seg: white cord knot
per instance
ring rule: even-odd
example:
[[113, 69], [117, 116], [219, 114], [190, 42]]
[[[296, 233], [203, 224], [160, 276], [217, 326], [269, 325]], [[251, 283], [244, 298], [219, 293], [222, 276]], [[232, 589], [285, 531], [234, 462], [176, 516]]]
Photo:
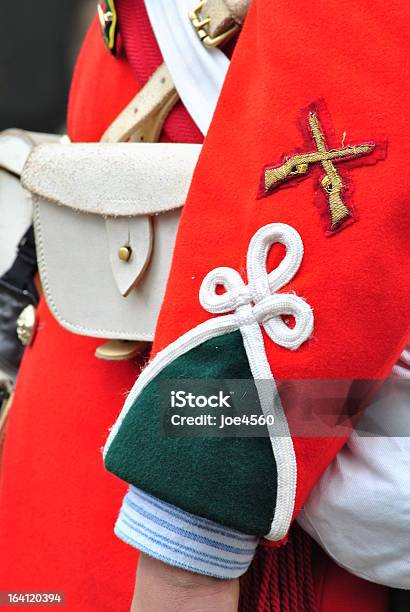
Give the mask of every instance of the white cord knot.
[[[278, 293], [295, 275], [300, 267], [304, 251], [301, 237], [295, 229], [288, 225], [280, 223], [272, 223], [259, 229], [250, 241], [247, 256], [247, 269], [248, 285], [246, 285], [239, 273], [232, 268], [220, 267], [213, 270], [206, 275], [201, 285], [199, 299], [203, 308], [213, 314], [234, 312], [238, 319], [238, 328], [257, 323], [263, 327], [271, 340], [281, 346], [294, 351], [312, 335], [314, 318], [311, 307], [300, 297], [292, 293]], [[272, 246], [279, 243], [286, 247], [286, 255], [277, 267], [268, 274], [267, 270], [267, 257]], [[294, 326], [289, 328], [282, 316], [293, 316]], [[218, 287], [225, 290], [219, 294]]]

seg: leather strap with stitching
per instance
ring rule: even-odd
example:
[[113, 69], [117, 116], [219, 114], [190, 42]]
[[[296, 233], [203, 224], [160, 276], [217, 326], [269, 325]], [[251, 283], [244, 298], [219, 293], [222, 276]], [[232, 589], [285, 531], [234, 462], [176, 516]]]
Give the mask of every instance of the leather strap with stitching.
[[[101, 142], [125, 142], [129, 140], [136, 142], [157, 142], [164, 123], [169, 113], [179, 99], [178, 94], [173, 83], [172, 78], [165, 64], [162, 64], [153, 74], [146, 84], [107, 129], [101, 138]], [[201, 10], [201, 18], [206, 16], [210, 18], [208, 29], [210, 36], [218, 36], [235, 23], [239, 26], [244, 21], [251, 0], [206, 0]]]
[[170, 73], [163, 63], [153, 74], [146, 84], [107, 129], [101, 138], [101, 142], [125, 142], [129, 140], [136, 142], [157, 142], [164, 122], [179, 98], [175, 88]]

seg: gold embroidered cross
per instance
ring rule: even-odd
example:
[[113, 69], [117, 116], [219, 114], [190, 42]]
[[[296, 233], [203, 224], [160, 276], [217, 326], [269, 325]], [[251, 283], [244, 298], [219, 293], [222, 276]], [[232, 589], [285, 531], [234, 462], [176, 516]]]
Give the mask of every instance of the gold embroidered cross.
[[353, 213], [342, 197], [347, 188], [334, 163], [352, 160], [372, 153], [376, 146], [374, 142], [370, 142], [357, 145], [343, 145], [339, 148], [328, 148], [325, 136], [318, 117], [318, 113], [312, 105], [308, 113], [307, 121], [310, 141], [312, 137], [317, 149], [308, 153], [296, 153], [279, 165], [264, 167], [259, 197], [267, 196], [284, 183], [297, 177], [301, 178], [308, 173], [312, 165], [320, 163], [324, 172], [320, 181], [326, 197], [330, 221], [328, 228], [331, 232], [336, 231]]

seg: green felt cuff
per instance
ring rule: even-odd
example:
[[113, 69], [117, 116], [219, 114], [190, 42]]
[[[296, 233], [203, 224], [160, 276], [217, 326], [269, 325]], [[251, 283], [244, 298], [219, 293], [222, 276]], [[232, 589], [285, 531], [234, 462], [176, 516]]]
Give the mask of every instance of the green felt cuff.
[[192, 513], [246, 533], [261, 536], [269, 532], [275, 508], [276, 492], [276, 466], [269, 437], [196, 437], [186, 438], [166, 437], [161, 429], [161, 381], [180, 379], [253, 379], [240, 332], [236, 331], [204, 342], [167, 365], [141, 392], [126, 415], [106, 454], [105, 463], [107, 469], [126, 481], [159, 498]]

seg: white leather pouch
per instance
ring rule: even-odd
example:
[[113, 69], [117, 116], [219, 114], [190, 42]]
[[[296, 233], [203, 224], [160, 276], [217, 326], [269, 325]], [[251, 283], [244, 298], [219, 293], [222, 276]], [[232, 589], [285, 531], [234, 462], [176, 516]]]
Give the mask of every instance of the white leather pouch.
[[21, 187], [20, 180], [20, 174], [27, 156], [34, 145], [31, 135], [27, 132], [13, 129], [0, 132], [0, 277], [11, 267], [17, 253], [17, 245], [31, 223], [32, 219], [32, 207], [30, 199]]
[[158, 314], [166, 286], [181, 209], [185, 201], [201, 145], [177, 144], [100, 143], [95, 144], [47, 144], [36, 147], [29, 156], [22, 174], [22, 184], [33, 196], [35, 232], [39, 269], [44, 292], [49, 307], [62, 326], [75, 333], [107, 339], [152, 341]]

